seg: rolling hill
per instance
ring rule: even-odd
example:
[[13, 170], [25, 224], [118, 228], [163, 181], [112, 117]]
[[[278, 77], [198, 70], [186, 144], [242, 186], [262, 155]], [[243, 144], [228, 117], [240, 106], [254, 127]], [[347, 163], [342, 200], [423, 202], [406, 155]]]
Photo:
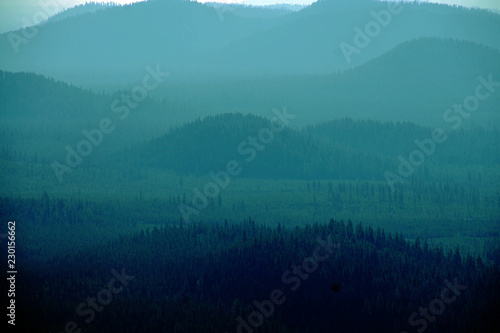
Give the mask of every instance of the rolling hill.
[[[345, 119], [308, 127], [301, 131], [289, 129], [269, 134], [272, 124], [266, 119], [251, 115], [231, 114], [224, 114], [195, 121], [175, 129], [160, 137], [140, 146], [128, 159], [134, 157], [143, 165], [164, 169], [171, 169], [178, 173], [204, 175], [224, 169], [229, 161], [236, 160], [244, 171], [246, 177], [285, 179], [313, 179], [313, 175], [322, 179], [345, 179], [384, 180], [384, 173], [388, 170], [397, 170], [396, 158], [400, 155], [406, 156], [419, 147], [414, 142], [416, 138], [421, 141], [431, 137], [432, 130], [409, 123], [383, 123], [372, 121], [356, 121]], [[450, 134], [446, 142], [434, 148], [440, 153], [430, 157], [430, 163], [425, 163], [426, 177], [442, 170], [456, 170], [480, 164], [493, 167], [499, 163], [498, 131], [477, 129]]]

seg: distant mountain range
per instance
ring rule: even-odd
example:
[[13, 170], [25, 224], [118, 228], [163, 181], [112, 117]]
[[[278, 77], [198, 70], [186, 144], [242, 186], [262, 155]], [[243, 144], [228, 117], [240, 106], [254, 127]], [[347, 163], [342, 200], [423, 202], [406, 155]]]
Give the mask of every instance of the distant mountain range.
[[242, 6], [232, 6], [216, 9], [196, 2], [156, 0], [100, 10], [90, 14], [73, 16], [37, 27], [36, 33], [26, 34], [21, 30], [0, 35], [0, 69], [11, 71], [31, 71], [80, 84], [112, 83], [118, 79], [132, 81], [140, 79], [145, 66], [159, 64], [178, 79], [193, 76], [210, 78], [216, 75], [242, 77], [277, 74], [327, 74], [355, 67], [387, 52], [403, 42], [422, 37], [434, 37], [468, 41], [500, 50], [500, 16], [484, 10], [467, 9], [433, 4], [406, 3], [391, 9], [387, 3], [368, 0], [350, 1], [338, 0], [320, 1], [295, 12], [282, 8], [277, 9]]
[[[455, 104], [461, 104], [466, 97], [474, 93], [480, 77], [486, 78], [490, 76], [496, 82], [500, 82], [500, 51], [468, 42], [427, 38], [405, 42], [387, 53], [351, 70], [329, 75], [284, 75], [227, 80], [217, 76], [208, 81], [195, 84], [169, 79], [154, 91], [152, 97], [163, 100], [160, 104], [141, 103], [141, 107], [148, 105], [140, 121], [176, 125], [202, 117], [231, 112], [250, 113], [269, 118], [272, 108], [285, 106], [297, 116], [293, 126], [301, 126], [346, 117], [387, 121], [410, 121], [418, 124], [436, 126], [450, 129], [452, 124], [443, 120], [444, 113]], [[39, 118], [43, 111], [43, 117], [90, 119], [99, 113], [109, 113], [113, 98], [97, 96], [49, 79], [31, 74], [17, 74], [3, 73], [3, 78], [0, 82], [0, 116]], [[473, 126], [498, 126], [500, 122], [500, 88], [487, 99], [482, 101], [477, 112], [463, 121], [460, 127], [467, 128]]]
[[[358, 119], [373, 119], [387, 121], [409, 121], [419, 124], [449, 128], [451, 124], [444, 122], [443, 114], [455, 104], [461, 104], [467, 96], [472, 95], [479, 82], [479, 77], [491, 77], [495, 82], [500, 82], [500, 54], [497, 50], [472, 43], [432, 38], [424, 38], [403, 43], [381, 56], [353, 69], [334, 74], [322, 75], [300, 75], [264, 76], [252, 79], [246, 78], [230, 80], [214, 78], [207, 83], [194, 85], [189, 83], [179, 84], [174, 83], [160, 87], [158, 92], [159, 96], [174, 96], [188, 104], [194, 105], [200, 116], [210, 115], [227, 112], [248, 112], [267, 117], [272, 107], [287, 106], [290, 111], [298, 115], [294, 123], [298, 126], [331, 120], [347, 116]], [[493, 126], [500, 124], [500, 90], [496, 90], [488, 99], [482, 101], [478, 111], [462, 122], [461, 127], [468, 127], [476, 125]]]

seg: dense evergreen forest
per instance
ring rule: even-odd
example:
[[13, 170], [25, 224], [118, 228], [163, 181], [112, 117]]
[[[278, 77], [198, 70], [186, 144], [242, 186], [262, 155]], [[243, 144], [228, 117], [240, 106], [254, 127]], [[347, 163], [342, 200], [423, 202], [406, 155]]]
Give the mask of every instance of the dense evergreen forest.
[[[255, 324], [260, 332], [397, 332], [413, 329], [426, 329], [430, 332], [496, 332], [499, 322], [495, 309], [500, 305], [497, 296], [500, 288], [498, 267], [485, 264], [482, 259], [462, 255], [456, 251], [444, 252], [439, 248], [430, 248], [426, 241], [406, 242], [400, 234], [385, 233], [382, 229], [355, 225], [350, 221], [334, 221], [288, 230], [280, 226], [270, 229], [249, 218], [236, 226], [226, 222], [206, 224], [165, 221], [163, 225], [112, 240], [79, 254], [64, 254], [65, 248], [53, 250], [61, 251], [51, 265], [39, 267], [24, 264], [20, 275], [18, 301], [25, 304], [19, 314], [22, 323], [22, 328], [31, 331], [49, 330], [58, 333], [69, 323], [83, 330], [95, 332], [119, 331], [126, 332], [242, 332], [254, 330], [238, 328], [242, 320]], [[104, 291], [109, 280], [120, 271], [122, 287], [113, 286], [117, 291], [110, 302]], [[19, 259], [29, 264], [33, 259], [33, 252], [19, 249]], [[448, 301], [444, 307], [432, 305], [439, 297]], [[253, 313], [255, 303], [263, 304], [259, 314]], [[419, 308], [430, 308], [434, 316], [427, 312], [417, 314]], [[271, 308], [269, 299], [279, 300]], [[454, 286], [443, 294], [443, 288]], [[279, 294], [277, 298], [270, 296], [272, 292]], [[312, 260], [316, 253], [321, 260]], [[414, 318], [409, 326], [408, 317]]]
[[[386, 171], [398, 176], [399, 156], [407, 160], [410, 153], [418, 148], [415, 139], [422, 142], [432, 137], [433, 128], [409, 122], [386, 122], [345, 118], [300, 127], [299, 114], [280, 132], [261, 150], [252, 147], [247, 139], [258, 136], [260, 130], [271, 127], [272, 109], [268, 110], [266, 117], [237, 113], [208, 116], [184, 123], [191, 117], [196, 117], [197, 100], [187, 101], [148, 98], [131, 111], [123, 121], [109, 108], [114, 99], [127, 92], [97, 93], [31, 74], [15, 74], [2, 72], [1, 90], [4, 98], [0, 99], [3, 119], [1, 138], [2, 191], [6, 201], [17, 197], [36, 201], [45, 196], [68, 203], [65, 207], [70, 210], [72, 200], [99, 204], [114, 212], [130, 204], [136, 205], [135, 215], [139, 225], [157, 225], [163, 219], [176, 220], [183, 216], [179, 206], [191, 204], [194, 198], [193, 188], [202, 188], [213, 179], [208, 174], [224, 170], [227, 162], [234, 159], [242, 163], [242, 172], [215, 198], [208, 198], [208, 207], [191, 216], [196, 220], [217, 221], [224, 219], [237, 222], [251, 215], [260, 222], [270, 226], [281, 224], [285, 227], [301, 226], [312, 217], [314, 222], [327, 221], [331, 218], [350, 219], [381, 227], [390, 232], [401, 232], [406, 239], [428, 238], [430, 243], [472, 252], [485, 258], [497, 249], [499, 196], [498, 183], [499, 132], [492, 119], [489, 127], [465, 126], [457, 130], [446, 129], [447, 141], [436, 145], [435, 151], [409, 176], [388, 185]], [[117, 130], [103, 138], [103, 142], [75, 168], [62, 173], [60, 182], [51, 164], [55, 161], [65, 163], [68, 145], [73, 148], [83, 139], [82, 129], [91, 130], [98, 127], [102, 117], [112, 118]], [[294, 114], [295, 109], [284, 107], [274, 110]], [[23, 214], [23, 209], [5, 209]], [[41, 233], [50, 235], [51, 226]], [[76, 110], [71, 104], [76, 101], [80, 108]], [[61, 237], [47, 236], [57, 242]], [[25, 215], [27, 220], [33, 219], [33, 215]], [[84, 234], [77, 228], [71, 232]], [[129, 219], [125, 213], [120, 219]]]

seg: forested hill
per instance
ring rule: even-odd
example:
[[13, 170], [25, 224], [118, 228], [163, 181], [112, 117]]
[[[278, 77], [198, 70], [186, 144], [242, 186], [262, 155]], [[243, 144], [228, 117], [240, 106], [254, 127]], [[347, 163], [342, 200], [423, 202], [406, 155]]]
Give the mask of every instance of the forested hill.
[[95, 94], [91, 92], [54, 79], [32, 73], [15, 73], [0, 71], [0, 118], [17, 118], [26, 121], [32, 120], [57, 121], [64, 121], [70, 119], [89, 119], [105, 113], [111, 101], [109, 96]]
[[[144, 145], [136, 153], [151, 166], [173, 169], [179, 172], [202, 175], [212, 171], [223, 170], [227, 162], [234, 159], [244, 164], [246, 177], [312, 179], [313, 176], [325, 179], [383, 179], [385, 170], [398, 170], [395, 162], [399, 154], [406, 156], [416, 149], [415, 138], [423, 141], [432, 137], [432, 129], [408, 123], [384, 123], [373, 121], [356, 121], [345, 119], [297, 130], [288, 128], [282, 132], [274, 133], [270, 142], [265, 129], [271, 127], [270, 121], [253, 115], [225, 114], [195, 121], [171, 131], [167, 134]], [[498, 165], [498, 130], [487, 130], [479, 128], [448, 134], [449, 138], [442, 144], [435, 144], [435, 149], [440, 153], [430, 157], [432, 161], [424, 166], [428, 171], [445, 167], [458, 168], [479, 164], [490, 166]], [[258, 138], [262, 130], [263, 141]], [[258, 139], [253, 144], [252, 137]]]
[[[257, 303], [264, 304], [266, 313], [257, 331], [270, 333], [315, 332], [408, 332], [426, 327], [429, 332], [452, 333], [494, 333], [500, 321], [493, 310], [499, 307], [500, 277], [498, 267], [469, 256], [463, 257], [457, 252], [443, 253], [442, 249], [430, 249], [425, 241], [406, 242], [401, 235], [387, 234], [382, 230], [333, 220], [326, 225], [311, 225], [291, 231], [280, 227], [272, 229], [258, 225], [250, 219], [240, 225], [187, 223], [172, 223], [104, 244], [86, 253], [67, 256], [57, 260], [58, 269], [46, 269], [33, 275], [29, 268], [23, 268], [19, 275], [17, 302], [24, 304], [19, 309], [19, 317], [31, 319], [21, 321], [22, 328], [32, 332], [44, 330], [61, 331], [67, 321], [73, 321], [83, 330], [90, 332], [176, 332], [180, 333], [213, 332], [246, 332], [237, 326], [243, 321], [259, 322], [250, 316]], [[85, 303], [75, 314], [75, 307], [89, 296], [94, 297], [113, 276], [112, 269], [127, 276], [121, 292], [113, 295], [112, 305], [106, 306], [103, 313], [92, 317]], [[440, 313], [428, 322], [418, 309], [430, 307]], [[275, 289], [281, 291], [278, 304], [264, 303]], [[434, 300], [444, 296], [447, 301], [442, 310]], [[322, 260], [311, 260], [312, 255]]]
[[[423, 127], [410, 122], [382, 122], [370, 120], [354, 120], [345, 118], [306, 127], [303, 132], [317, 137], [324, 138], [343, 147], [348, 147], [355, 150], [366, 150], [387, 157], [393, 157], [400, 154], [407, 155], [413, 150], [419, 148], [414, 141], [425, 142], [432, 138], [432, 129], [428, 127]], [[432, 157], [433, 162], [442, 165], [450, 164], [457, 165], [477, 165], [494, 166], [500, 163], [499, 151], [500, 133], [498, 128], [489, 129], [478, 127], [471, 129], [447, 132], [447, 139], [443, 144], [436, 143], [436, 149], [439, 153]]]

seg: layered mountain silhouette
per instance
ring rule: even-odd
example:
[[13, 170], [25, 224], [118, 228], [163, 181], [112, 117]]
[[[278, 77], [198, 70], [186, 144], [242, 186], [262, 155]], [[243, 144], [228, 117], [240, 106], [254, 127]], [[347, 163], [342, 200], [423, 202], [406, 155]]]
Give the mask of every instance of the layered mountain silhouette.
[[[164, 96], [174, 95], [188, 103], [196, 101], [200, 116], [228, 112], [249, 112], [267, 117], [272, 107], [287, 106], [291, 112], [298, 115], [294, 122], [296, 126], [324, 121], [347, 116], [359, 119], [374, 119], [388, 121], [410, 121], [420, 124], [435, 126], [450, 126], [443, 119], [443, 114], [455, 104], [462, 104], [465, 98], [474, 93], [480, 77], [489, 78], [490, 74], [494, 82], [500, 82], [500, 53], [495, 49], [468, 42], [428, 38], [424, 38], [403, 43], [383, 55], [351, 70], [327, 75], [298, 75], [264, 76], [252, 79], [246, 78], [235, 80], [212, 79], [209, 83], [193, 86], [187, 83], [176, 89], [171, 85], [158, 88]], [[500, 94], [494, 93], [487, 99], [482, 101], [477, 112], [462, 123], [463, 128], [474, 125], [491, 125], [499, 121]]]
[[[39, 26], [0, 35], [0, 68], [9, 71], [31, 71], [78, 83], [94, 84], [124, 79], [131, 81], [140, 79], [145, 66], [159, 64], [178, 77], [223, 75], [242, 76], [268, 74], [326, 74], [351, 68], [383, 54], [403, 42], [422, 37], [436, 37], [475, 42], [496, 49], [500, 48], [500, 16], [491, 12], [430, 4], [405, 3], [398, 7], [399, 13], [383, 18], [388, 9], [388, 3], [368, 0], [352, 1], [320, 1], [297, 12], [284, 13], [282, 8], [277, 15], [266, 14], [256, 15], [255, 8], [242, 6], [236, 11], [215, 9], [208, 5], [180, 0], [166, 1], [157, 0], [125, 6], [113, 7], [90, 14], [76, 16]], [[368, 45], [354, 43], [358, 31], [366, 31], [367, 23], [377, 21], [376, 17], [380, 17], [379, 32], [372, 30]], [[357, 48], [359, 52], [346, 57], [340, 43], [345, 43]]]
[[[213, 78], [209, 82], [194, 84], [167, 80], [154, 92], [163, 102], [159, 105], [142, 102], [138, 108], [147, 110], [140, 116], [141, 121], [159, 123], [159, 115], [163, 114], [161, 122], [172, 126], [201, 117], [230, 112], [251, 113], [269, 118], [272, 108], [288, 107], [289, 111], [297, 115], [293, 125], [298, 126], [346, 117], [387, 121], [411, 121], [419, 124], [450, 128], [450, 124], [443, 120], [444, 113], [456, 103], [462, 103], [467, 96], [473, 95], [480, 78], [491, 78], [496, 82], [500, 81], [500, 53], [495, 49], [468, 42], [426, 38], [403, 43], [385, 54], [351, 70], [328, 75], [303, 75], [242, 78], [228, 81], [223, 78]], [[60, 82], [34, 74], [14, 74], [3, 72], [0, 87], [4, 97], [0, 99], [0, 116], [33, 119], [64, 116], [73, 119], [93, 119], [99, 114], [111, 114], [111, 102], [120, 94], [113, 91], [116, 96], [98, 96]], [[466, 128], [475, 125], [488, 126], [499, 123], [500, 93], [492, 93], [489, 98], [481, 102], [478, 110], [460, 125]], [[130, 88], [122, 88], [126, 94]], [[184, 111], [180, 112], [181, 104]]]

